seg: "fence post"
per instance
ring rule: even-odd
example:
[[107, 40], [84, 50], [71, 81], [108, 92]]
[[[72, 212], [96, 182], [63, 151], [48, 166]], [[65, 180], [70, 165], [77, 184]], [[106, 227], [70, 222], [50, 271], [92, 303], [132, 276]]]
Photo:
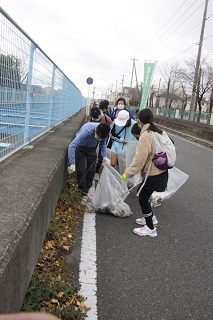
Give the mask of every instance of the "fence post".
[[28, 142], [29, 134], [29, 124], [30, 112], [32, 96], [32, 76], [33, 64], [34, 52], [36, 47], [34, 43], [31, 42], [30, 55], [29, 66], [29, 70], [27, 78], [27, 88], [26, 107], [25, 121], [24, 138], [24, 143], [26, 143]]
[[54, 97], [55, 85], [55, 73], [56, 67], [53, 63], [52, 81], [51, 86], [51, 94], [50, 105], [49, 109], [48, 124], [48, 128], [51, 128], [52, 117], [52, 113], [54, 101]]
[[65, 104], [67, 97], [66, 93], [67, 93], [66, 89], [67, 89], [66, 83], [66, 79], [67, 78], [63, 77], [62, 85], [62, 89], [63, 95], [61, 100], [60, 115], [59, 114], [60, 118], [60, 122], [63, 118], [64, 104]]

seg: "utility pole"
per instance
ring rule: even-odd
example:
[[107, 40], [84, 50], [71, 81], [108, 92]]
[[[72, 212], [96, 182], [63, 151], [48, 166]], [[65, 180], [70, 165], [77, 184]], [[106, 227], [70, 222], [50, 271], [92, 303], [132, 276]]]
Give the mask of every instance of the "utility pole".
[[161, 79], [160, 77], [158, 88], [156, 100], [155, 107], [159, 107], [159, 95], [161, 80]]
[[113, 82], [111, 85], [111, 90], [110, 91], [112, 96], [113, 86]]
[[131, 80], [130, 87], [132, 88], [133, 72], [134, 72], [135, 64], [135, 58], [131, 59], [133, 58], [130, 59], [133, 60], [132, 72], [131, 76]]
[[93, 99], [94, 101], [95, 90], [95, 86], [93, 89], [92, 95], [93, 93]]
[[121, 75], [122, 77], [122, 83], [121, 81], [122, 87], [122, 97], [123, 95], [123, 91], [124, 77], [127, 75]]
[[131, 60], [133, 60], [132, 72], [131, 79], [130, 87], [132, 88], [133, 74], [135, 70], [136, 82], [137, 84], [137, 77], [136, 72], [135, 61], [139, 61], [134, 59], [136, 58], [131, 58]]
[[[135, 72], [136, 84], [136, 88], [138, 88], [138, 83], [136, 69], [136, 65], [135, 67]], [[137, 61], [138, 61], [138, 60], [137, 59]]]
[[208, 4], [208, 0], [205, 1], [205, 6], [204, 11], [202, 24], [200, 38], [198, 52], [196, 64], [194, 79], [192, 93], [191, 97], [190, 110], [190, 120], [192, 121], [194, 117], [194, 113], [196, 112], [197, 105], [195, 104], [196, 96], [196, 90], [198, 81], [200, 65], [201, 56], [203, 41], [205, 26], [207, 12]]
[[117, 84], [118, 80], [115, 80], [116, 83], [115, 88], [115, 101], [117, 97]]

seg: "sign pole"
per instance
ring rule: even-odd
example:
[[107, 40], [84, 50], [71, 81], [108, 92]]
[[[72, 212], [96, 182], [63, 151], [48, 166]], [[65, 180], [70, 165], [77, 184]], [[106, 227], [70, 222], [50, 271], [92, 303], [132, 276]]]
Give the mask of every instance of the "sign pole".
[[93, 82], [93, 78], [89, 77], [86, 79], [87, 84], [89, 85], [88, 88], [88, 94], [87, 101], [86, 112], [86, 116], [89, 116], [90, 110], [90, 98], [89, 96], [90, 86]]

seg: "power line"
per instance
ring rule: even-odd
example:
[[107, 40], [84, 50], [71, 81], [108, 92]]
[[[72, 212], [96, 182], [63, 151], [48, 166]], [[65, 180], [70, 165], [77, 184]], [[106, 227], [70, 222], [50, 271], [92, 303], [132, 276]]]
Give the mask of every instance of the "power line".
[[[193, 15], [204, 3], [206, 1], [203, 1], [189, 16], [174, 30], [165, 38], [158, 44], [157, 45], [158, 46], [164, 41], [167, 39], [176, 31]], [[197, 0], [184, 12], [185, 13], [180, 16], [182, 17], [180, 17], [174, 22], [172, 26], [163, 33], [157, 41], [158, 41], [173, 27], [187, 12], [192, 6], [196, 1], [197, 3]], [[151, 47], [146, 49], [143, 53], [148, 52], [146, 51], [150, 52], [152, 47], [153, 47], [153, 45], [155, 45], [156, 48], [156, 44], [156, 43], [151, 45]]]
[[[151, 41], [152, 42], [153, 40], [161, 31], [172, 19], [184, 5], [188, 0], [187, 0], [183, 2], [183, 3], [178, 9], [172, 16], [163, 26], [154, 36]], [[165, 64], [181, 55], [189, 50], [195, 46], [194, 44], [187, 49], [176, 55], [170, 59], [163, 63], [159, 66], [156, 67], [159, 68]], [[200, 25], [202, 24], [200, 23], [188, 31], [183, 34], [185, 35], [183, 35], [176, 40], [169, 44], [166, 48], [167, 48], [173, 44], [178, 41], [186, 35], [192, 31]], [[181, 26], [202, 6], [205, 1], [204, 1], [185, 19], [181, 25]], [[197, 1], [198, 0], [196, 0], [189, 6], [183, 15], [181, 15], [180, 19], [179, 17], [176, 21], [172, 26], [174, 26], [185, 14]], [[207, 20], [213, 16], [213, 13], [206, 18], [206, 20]], [[180, 26], [174, 30], [166, 39], [180, 27]], [[130, 62], [131, 61], [129, 61], [126, 66], [125, 69], [126, 70]], [[204, 39], [202, 40], [204, 40], [213, 36], [213, 35], [210, 35], [210, 36]], [[161, 37], [167, 32], [169, 31], [167, 30]], [[130, 77], [130, 73], [129, 71], [129, 75]], [[127, 71], [123, 72], [126, 73], [126, 72]], [[138, 52], [140, 52], [139, 50]], [[158, 45], [159, 47], [159, 44]]]
[[[154, 44], [151, 44], [156, 36], [161, 32], [161, 31], [171, 20], [178, 12], [183, 6], [187, 1], [185, 1], [173, 15], [164, 25], [157, 33], [158, 34], [155, 34], [151, 40], [148, 45], [148, 47], [147, 49], [138, 51], [138, 53], [142, 51], [142, 53], [144, 53], [148, 50], [151, 50], [148, 48], [154, 46], [152, 45]], [[166, 30], [166, 31], [163, 35], [162, 34], [158, 40], [162, 38], [171, 28], [172, 27], [178, 22], [180, 18], [182, 18], [185, 14], [198, 0], [196, 0], [192, 3], [193, 4], [189, 6], [181, 17], [177, 20], [176, 21], [170, 28]]]
[[187, 49], [183, 51], [177, 55], [163, 63], [159, 66], [155, 67], [158, 68], [159, 68], [163, 65], [167, 63], [177, 57], [181, 55], [185, 52], [189, 50], [195, 46], [195, 44], [193, 45]]
[[213, 36], [213, 34], [203, 39], [203, 41]]
[[178, 41], [186, 35], [195, 29], [203, 23], [200, 23], [194, 27], [187, 32], [183, 34], [185, 35], [183, 35], [171, 43], [167, 46], [164, 48], [167, 48], [171, 45]]
[[[164, 39], [158, 44], [157, 44], [156, 48], [157, 47], [163, 42], [168, 39], [171, 35], [181, 27], [182, 27], [182, 26], [195, 12], [202, 6], [204, 2], [198, 7], [198, 8], [191, 13], [192, 14], [188, 16], [181, 24], [182, 25], [180, 25], [174, 30]], [[199, 25], [202, 24], [201, 22]], [[150, 51], [149, 49], [148, 53]], [[185, 34], [186, 36], [186, 33]]]
[[[151, 41], [152, 43], [153, 40], [161, 31], [171, 20], [183, 6], [188, 0], [184, 1], [184, 2], [172, 16], [163, 26], [162, 28], [161, 26], [161, 28], [153, 37]], [[139, 50], [138, 53], [144, 50], [142, 49], [143, 50]]]

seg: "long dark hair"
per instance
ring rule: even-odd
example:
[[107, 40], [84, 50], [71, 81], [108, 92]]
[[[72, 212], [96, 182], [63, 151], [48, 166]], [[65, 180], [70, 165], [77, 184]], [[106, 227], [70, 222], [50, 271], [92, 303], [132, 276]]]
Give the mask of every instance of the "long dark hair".
[[143, 109], [139, 112], [138, 117], [140, 121], [144, 124], [148, 124], [149, 122], [150, 126], [149, 129], [154, 132], [156, 132], [160, 134], [162, 134], [162, 130], [156, 126], [153, 122], [153, 114], [151, 110], [147, 108]]

